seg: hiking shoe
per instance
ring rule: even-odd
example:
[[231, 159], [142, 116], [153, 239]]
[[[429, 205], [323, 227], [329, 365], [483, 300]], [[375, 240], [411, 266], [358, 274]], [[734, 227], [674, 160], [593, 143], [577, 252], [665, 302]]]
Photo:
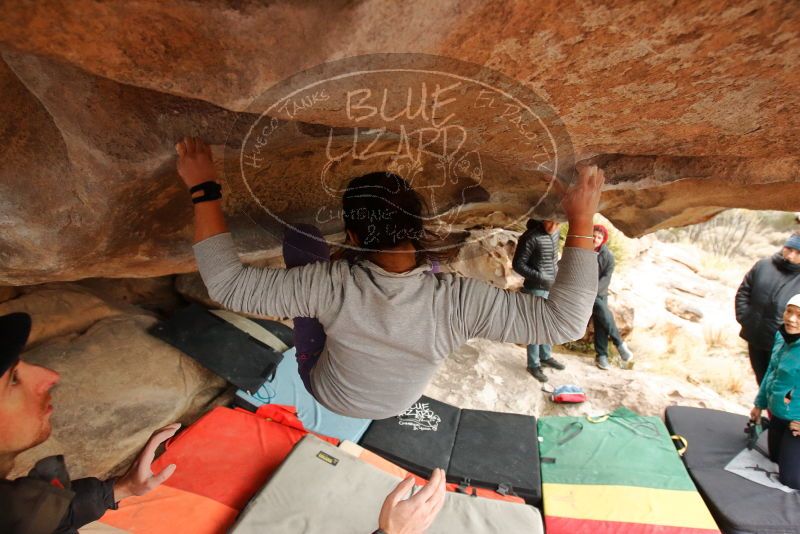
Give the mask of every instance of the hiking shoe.
[[566, 366], [552, 357], [545, 360], [541, 360], [541, 366], [545, 366], [550, 367], [557, 370], [564, 370]]
[[527, 368], [528, 373], [529, 373], [537, 380], [544, 383], [548, 381], [548, 377], [544, 373], [540, 367], [535, 367], [531, 368]]
[[607, 356], [599, 356], [597, 357], [596, 358], [596, 366], [601, 369], [604, 370], [608, 370], [611, 368], [610, 367]]
[[634, 355], [633, 354], [624, 342], [617, 347], [620, 356], [623, 362], [629, 362], [633, 359]]

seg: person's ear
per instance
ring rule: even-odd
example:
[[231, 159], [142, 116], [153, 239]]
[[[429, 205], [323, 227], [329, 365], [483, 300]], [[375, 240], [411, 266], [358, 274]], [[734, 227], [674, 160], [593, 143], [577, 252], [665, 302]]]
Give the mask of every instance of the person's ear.
[[347, 236], [347, 240], [345, 241], [354, 246], [358, 246], [362, 245], [358, 237], [354, 231], [350, 229], [348, 229], [347, 231], [346, 229]]

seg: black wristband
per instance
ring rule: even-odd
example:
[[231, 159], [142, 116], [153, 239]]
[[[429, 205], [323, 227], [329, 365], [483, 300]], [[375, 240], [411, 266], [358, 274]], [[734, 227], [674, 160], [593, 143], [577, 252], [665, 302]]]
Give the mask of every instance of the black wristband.
[[207, 181], [190, 188], [189, 193], [193, 194], [199, 191], [203, 191], [203, 195], [196, 197], [192, 197], [192, 202], [195, 204], [202, 202], [217, 200], [222, 198], [221, 191], [221, 185], [214, 181]]

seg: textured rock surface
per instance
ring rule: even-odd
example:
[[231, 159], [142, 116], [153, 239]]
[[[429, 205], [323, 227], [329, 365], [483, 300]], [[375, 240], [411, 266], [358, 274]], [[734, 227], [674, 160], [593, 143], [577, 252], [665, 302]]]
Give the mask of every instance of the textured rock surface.
[[682, 299], [672, 297], [665, 300], [665, 305], [668, 311], [681, 318], [693, 322], [700, 322], [703, 317], [703, 312], [696, 306]]
[[93, 292], [74, 284], [49, 284], [44, 286], [25, 288], [26, 292], [16, 298], [0, 304], [0, 315], [16, 312], [25, 312], [32, 316], [32, 327], [27, 346], [29, 349], [53, 338], [62, 336], [79, 335], [87, 330], [99, 320], [123, 314], [131, 310], [105, 299]]
[[[387, 3], [375, 0], [314, 3], [190, 2], [23, 2], [0, 0], [0, 215], [0, 284], [15, 285], [102, 276], [151, 276], [192, 270], [190, 207], [174, 172], [173, 144], [182, 134], [201, 133], [221, 155], [233, 124], [255, 120], [246, 113], [254, 98], [301, 70], [332, 60], [373, 53], [421, 53], [448, 57], [492, 68], [543, 98], [563, 121], [579, 159], [593, 158], [607, 169], [608, 185], [601, 211], [628, 235], [704, 220], [726, 207], [800, 210], [799, 108], [800, 6], [797, 2], [660, 1], [643, 3], [459, 1]], [[240, 216], [237, 238], [244, 253], [275, 245], [274, 225], [258, 220], [258, 202], [280, 215], [304, 217], [329, 202], [318, 184], [330, 126], [338, 129], [331, 148], [344, 151], [356, 124], [334, 105], [300, 112], [283, 124], [266, 166], [249, 178], [254, 196], [230, 176], [225, 186], [227, 212]], [[492, 226], [488, 213], [522, 214], [543, 194], [545, 184], [531, 173], [530, 155], [515, 145], [508, 129], [498, 121], [503, 115], [460, 106], [453, 109], [472, 122], [466, 130], [481, 152], [483, 179], [477, 184], [448, 184], [439, 207], [472, 202], [459, 216]], [[387, 158], [340, 165], [336, 177], [387, 166]], [[379, 148], [396, 144], [398, 132], [391, 129]], [[536, 212], [546, 216], [554, 204], [546, 201]], [[427, 166], [420, 184], [436, 179]]]

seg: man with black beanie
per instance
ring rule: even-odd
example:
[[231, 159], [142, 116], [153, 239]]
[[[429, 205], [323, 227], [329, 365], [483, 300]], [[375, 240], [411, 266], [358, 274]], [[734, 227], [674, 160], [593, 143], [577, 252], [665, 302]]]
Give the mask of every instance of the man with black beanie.
[[107, 509], [115, 509], [118, 501], [132, 495], [143, 495], [166, 480], [176, 470], [173, 464], [154, 476], [150, 468], [157, 447], [176, 432], [180, 425], [174, 424], [155, 432], [127, 473], [120, 478], [103, 481], [96, 478], [87, 478], [70, 481], [62, 456], [48, 457], [38, 462], [27, 476], [12, 480], [6, 479], [12, 468], [17, 455], [47, 440], [51, 433], [50, 417], [53, 411], [50, 392], [60, 379], [59, 374], [44, 367], [27, 363], [19, 358], [31, 331], [31, 317], [24, 312], [0, 316], [0, 531], [4, 534], [21, 534], [74, 533], [82, 526], [101, 517]]

